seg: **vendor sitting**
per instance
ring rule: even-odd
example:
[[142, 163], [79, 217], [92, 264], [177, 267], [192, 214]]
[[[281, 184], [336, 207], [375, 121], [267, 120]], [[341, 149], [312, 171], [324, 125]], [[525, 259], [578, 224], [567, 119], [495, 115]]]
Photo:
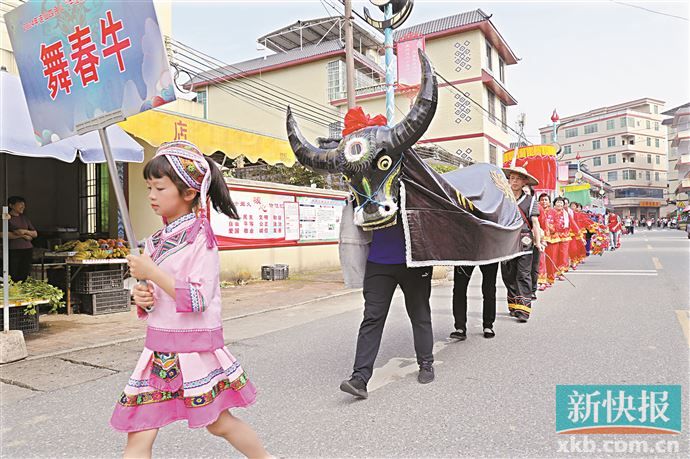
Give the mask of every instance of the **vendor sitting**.
[[39, 235], [31, 222], [24, 214], [26, 206], [26, 202], [24, 198], [19, 196], [11, 196], [8, 200], [9, 212], [11, 217], [8, 223], [9, 235], [9, 274], [13, 281], [23, 281], [27, 279], [31, 272], [33, 253], [33, 245], [31, 241]]

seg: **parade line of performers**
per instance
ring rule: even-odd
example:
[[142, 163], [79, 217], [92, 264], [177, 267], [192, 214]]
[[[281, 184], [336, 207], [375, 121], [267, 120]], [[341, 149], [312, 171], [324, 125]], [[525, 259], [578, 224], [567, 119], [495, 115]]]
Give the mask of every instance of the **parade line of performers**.
[[[545, 192], [537, 198], [532, 189], [540, 183], [524, 167], [503, 168], [523, 221], [520, 236], [524, 254], [506, 261], [478, 265], [482, 275], [483, 319], [483, 337], [495, 338], [494, 324], [496, 317], [496, 283], [499, 266], [507, 292], [508, 309], [511, 316], [524, 323], [528, 322], [538, 290], [542, 291], [565, 279], [564, 273], [575, 269], [590, 255], [602, 255], [607, 250], [614, 250], [620, 246], [621, 222], [617, 215], [607, 213], [603, 215], [583, 210], [581, 205], [559, 196], [552, 200]], [[433, 339], [429, 299], [431, 287], [431, 267], [413, 268], [405, 266], [405, 249], [402, 225], [399, 220], [394, 226], [374, 231], [364, 282], [365, 315], [360, 326], [352, 376], [341, 383], [340, 390], [359, 398], [368, 398], [367, 385], [372, 375], [375, 360], [380, 344], [386, 318], [396, 285], [400, 285], [405, 297], [405, 305], [412, 324], [414, 344], [419, 366], [418, 382], [424, 384], [434, 381], [433, 356]], [[454, 330], [449, 337], [460, 341], [467, 340], [467, 290], [475, 266], [454, 266], [452, 307], [454, 319]]]

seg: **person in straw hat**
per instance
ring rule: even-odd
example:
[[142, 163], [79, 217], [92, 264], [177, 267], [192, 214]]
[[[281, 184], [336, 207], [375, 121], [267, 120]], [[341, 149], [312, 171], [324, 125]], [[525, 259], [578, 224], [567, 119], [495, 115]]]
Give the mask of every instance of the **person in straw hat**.
[[539, 182], [523, 167], [512, 165], [503, 169], [508, 180], [523, 220], [520, 237], [524, 254], [502, 263], [501, 268], [502, 277], [507, 290], [507, 297], [510, 314], [521, 322], [526, 322], [529, 318], [531, 313], [532, 291], [532, 269], [533, 247], [537, 247], [540, 251], [544, 250], [541, 239], [541, 232], [539, 222], [540, 210], [535, 198], [525, 193], [523, 189], [526, 185], [537, 186]]

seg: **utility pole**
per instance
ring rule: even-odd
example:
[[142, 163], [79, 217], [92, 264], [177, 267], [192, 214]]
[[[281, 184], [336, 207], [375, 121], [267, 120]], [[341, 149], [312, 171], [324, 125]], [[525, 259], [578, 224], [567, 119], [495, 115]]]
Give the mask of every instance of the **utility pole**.
[[352, 13], [352, 0], [344, 0], [345, 30], [345, 43], [346, 65], [346, 80], [347, 100], [348, 110], [355, 106], [355, 85], [354, 81], [355, 77], [354, 56], [353, 34]]

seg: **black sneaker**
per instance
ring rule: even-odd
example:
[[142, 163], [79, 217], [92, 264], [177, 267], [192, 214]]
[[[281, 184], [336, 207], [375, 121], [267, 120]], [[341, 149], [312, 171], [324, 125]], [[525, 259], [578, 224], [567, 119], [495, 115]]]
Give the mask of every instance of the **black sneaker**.
[[537, 296], [536, 293], [532, 293], [531, 295], [531, 299], [532, 301], [536, 301], [537, 300]]
[[493, 338], [495, 337], [495, 333], [492, 327], [485, 327], [483, 330], [484, 337], [488, 339], [489, 338]]
[[359, 378], [355, 377], [352, 377], [348, 380], [344, 380], [340, 385], [340, 390], [344, 392], [348, 393], [356, 397], [364, 399], [368, 398], [367, 386], [365, 382]]
[[519, 310], [515, 312], [515, 317], [517, 318], [518, 322], [522, 322], [523, 323], [528, 321], [529, 317], [525, 312]]
[[433, 381], [435, 377], [434, 373], [433, 364], [432, 362], [423, 362], [420, 364], [420, 368], [418, 376], [418, 382], [421, 384], [427, 384]]
[[467, 339], [466, 331], [461, 329], [456, 329], [455, 331], [450, 334], [450, 338], [457, 339], [455, 340], [463, 341]]

